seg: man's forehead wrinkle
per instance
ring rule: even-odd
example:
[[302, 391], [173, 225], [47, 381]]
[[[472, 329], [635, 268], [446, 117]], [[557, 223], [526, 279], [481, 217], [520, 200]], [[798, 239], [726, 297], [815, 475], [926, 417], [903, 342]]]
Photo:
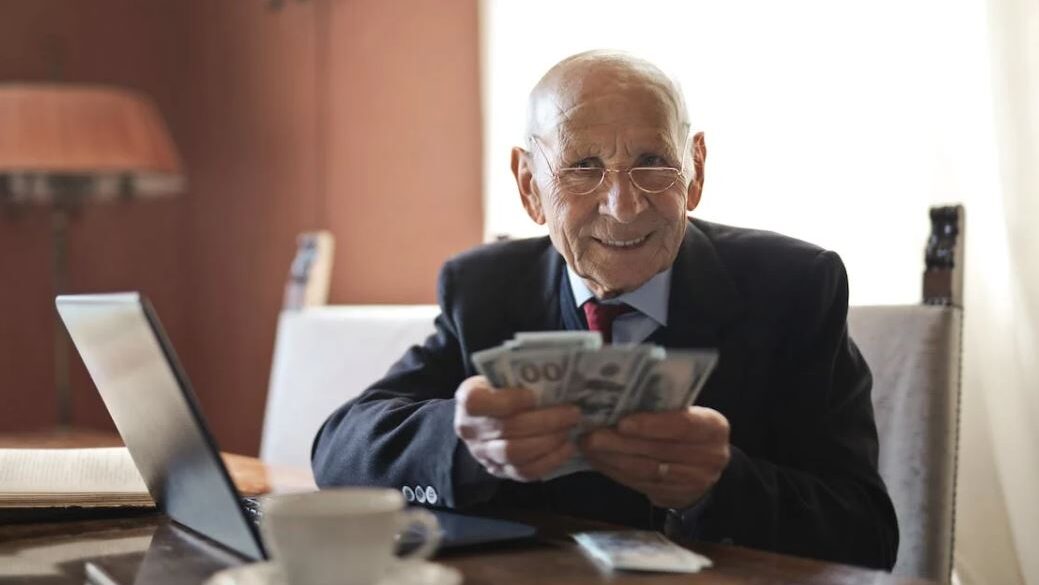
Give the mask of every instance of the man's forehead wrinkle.
[[572, 122], [570, 114], [572, 107], [568, 108], [564, 102], [559, 99], [554, 99], [551, 103], [555, 111], [555, 123], [553, 127], [556, 129], [562, 128], [568, 125]]
[[[617, 94], [640, 90], [649, 91], [674, 114], [673, 122], [680, 134], [688, 124], [684, 101], [679, 87], [671, 79], [652, 63], [623, 53], [606, 51], [590, 51], [569, 57], [558, 63], [545, 74], [532, 91], [530, 97], [530, 115], [528, 119], [528, 133], [533, 135], [548, 131], [551, 127], [569, 119], [574, 108], [589, 97], [606, 93]], [[543, 110], [547, 98], [555, 108], [550, 113]]]
[[558, 92], [549, 92], [543, 91], [531, 96], [530, 111], [528, 133], [533, 136], [548, 138], [548, 132], [559, 127], [569, 121], [568, 109]]
[[613, 134], [624, 134], [643, 148], [658, 148], [662, 146], [675, 151], [677, 143], [681, 141], [682, 129], [670, 116], [647, 116], [645, 111], [629, 110], [620, 112], [616, 117], [605, 119], [593, 116], [583, 116], [580, 110], [589, 104], [581, 104], [563, 113], [567, 120], [558, 125], [554, 133], [580, 143], [595, 141], [594, 135], [601, 135], [603, 131]]
[[658, 88], [632, 84], [626, 87], [616, 86], [592, 93], [576, 96], [562, 96], [554, 102], [554, 117], [558, 126], [564, 126], [574, 129], [607, 125], [654, 125], [670, 131], [679, 130], [681, 126], [681, 119], [677, 112]]

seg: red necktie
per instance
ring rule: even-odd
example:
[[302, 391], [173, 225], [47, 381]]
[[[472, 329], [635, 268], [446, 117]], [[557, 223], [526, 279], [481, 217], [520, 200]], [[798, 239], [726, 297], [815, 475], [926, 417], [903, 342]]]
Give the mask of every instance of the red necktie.
[[582, 305], [590, 331], [599, 331], [603, 338], [604, 343], [612, 343], [612, 327], [614, 320], [619, 316], [635, 310], [627, 304], [601, 304], [593, 298]]

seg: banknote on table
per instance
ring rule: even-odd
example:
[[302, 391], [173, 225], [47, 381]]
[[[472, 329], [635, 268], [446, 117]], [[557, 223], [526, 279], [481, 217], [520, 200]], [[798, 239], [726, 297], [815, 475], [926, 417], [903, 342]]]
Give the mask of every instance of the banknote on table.
[[616, 570], [695, 573], [714, 565], [709, 558], [684, 548], [672, 542], [658, 532], [630, 530], [623, 531], [599, 531], [578, 533], [573, 536], [578, 544], [594, 558]]

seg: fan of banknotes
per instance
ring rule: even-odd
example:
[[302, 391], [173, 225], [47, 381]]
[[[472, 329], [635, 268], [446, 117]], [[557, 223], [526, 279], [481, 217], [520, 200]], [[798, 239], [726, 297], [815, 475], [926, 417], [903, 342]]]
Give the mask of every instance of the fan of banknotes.
[[[599, 332], [581, 331], [521, 332], [501, 346], [477, 352], [472, 355], [473, 366], [497, 388], [529, 388], [537, 397], [540, 407], [572, 402], [581, 409], [582, 418], [578, 432], [615, 424], [626, 414], [643, 411], [662, 411], [683, 408], [693, 403], [716, 365], [718, 354], [716, 350], [668, 350], [652, 344], [604, 345]], [[579, 455], [551, 475], [549, 479], [589, 468]]]
[[599, 332], [583, 331], [521, 332], [501, 346], [477, 352], [471, 355], [475, 368], [497, 388], [528, 388], [535, 392], [540, 407], [572, 402], [582, 409], [582, 430], [615, 424], [621, 417], [632, 412], [673, 410], [692, 404], [715, 366], [718, 353], [714, 350], [668, 350], [652, 344], [604, 345]]

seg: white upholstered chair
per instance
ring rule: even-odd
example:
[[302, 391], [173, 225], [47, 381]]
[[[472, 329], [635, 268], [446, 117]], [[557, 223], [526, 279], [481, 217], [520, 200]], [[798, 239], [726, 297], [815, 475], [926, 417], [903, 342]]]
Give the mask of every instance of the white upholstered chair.
[[901, 305], [897, 306], [857, 306], [849, 310], [849, 330], [874, 374], [872, 397], [880, 442], [879, 466], [896, 510], [900, 533], [898, 559], [894, 572], [903, 576], [924, 577], [942, 583], [948, 583], [951, 570], [960, 374], [960, 338], [962, 309], [950, 306]]
[[428, 305], [398, 306], [382, 305], [317, 307], [298, 311], [284, 311], [279, 318], [261, 445], [260, 457], [267, 463], [310, 470], [310, 446], [320, 426], [331, 412], [385, 374], [391, 365], [413, 344], [420, 343], [434, 330], [433, 321], [438, 312], [437, 306]]

